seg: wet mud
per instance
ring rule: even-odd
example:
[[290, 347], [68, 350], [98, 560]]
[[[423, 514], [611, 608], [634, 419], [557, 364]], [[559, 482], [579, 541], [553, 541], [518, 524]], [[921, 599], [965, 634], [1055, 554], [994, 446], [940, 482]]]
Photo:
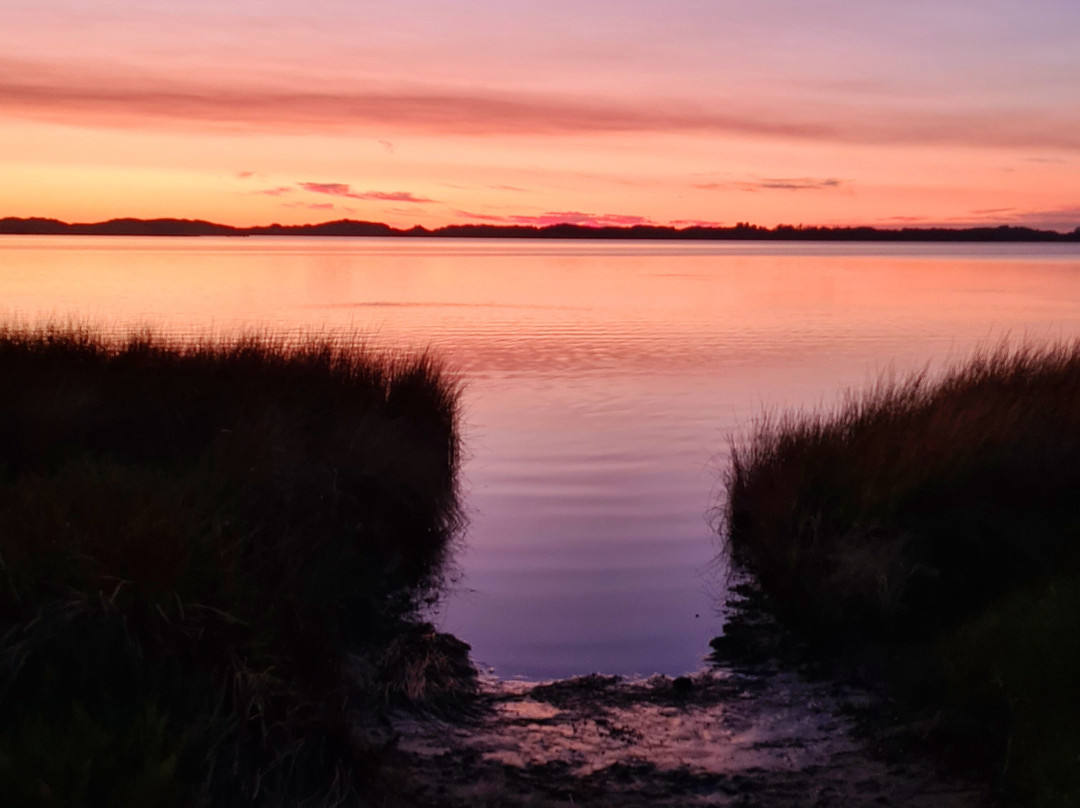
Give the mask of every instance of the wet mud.
[[627, 680], [600, 674], [547, 683], [487, 681], [470, 715], [452, 721], [402, 714], [393, 717], [390, 772], [397, 771], [397, 788], [407, 804], [419, 806], [867, 806], [978, 806], [986, 803], [985, 789], [942, 777], [927, 760], [909, 755], [882, 755], [879, 742], [890, 726], [878, 696], [854, 685], [812, 679], [774, 659], [745, 664], [721, 664], [690, 677]]

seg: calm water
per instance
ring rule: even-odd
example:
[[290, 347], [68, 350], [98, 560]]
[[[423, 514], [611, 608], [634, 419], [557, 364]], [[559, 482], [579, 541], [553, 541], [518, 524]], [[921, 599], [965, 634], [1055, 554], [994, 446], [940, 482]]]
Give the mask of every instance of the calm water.
[[728, 437], [766, 408], [830, 406], [845, 388], [861, 386], [884, 372], [941, 365], [990, 340], [1080, 337], [1080, 249], [1075, 245], [826, 245], [337, 239], [152, 239], [0, 236], [0, 314], [28, 319], [72, 317], [111, 325], [148, 323], [169, 331], [229, 333], [243, 328], [359, 330], [381, 345], [436, 349], [465, 379], [465, 492], [472, 523], [458, 559], [460, 579], [438, 615], [443, 626], [474, 645], [474, 658], [504, 676], [550, 677], [591, 672], [678, 674], [699, 667], [709, 638], [720, 631], [724, 576], [707, 516], [719, 500]]

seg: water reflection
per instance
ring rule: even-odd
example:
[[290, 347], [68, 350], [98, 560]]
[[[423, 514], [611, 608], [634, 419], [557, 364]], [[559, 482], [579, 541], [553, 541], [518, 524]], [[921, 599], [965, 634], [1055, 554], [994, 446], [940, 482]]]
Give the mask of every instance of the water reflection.
[[712, 607], [724, 584], [706, 514], [717, 498], [717, 472], [730, 431], [744, 427], [763, 407], [830, 405], [844, 386], [860, 386], [890, 368], [901, 370], [966, 353], [973, 344], [1008, 333], [1042, 338], [1080, 335], [1080, 254], [1070, 245], [845, 245], [419, 241], [356, 239], [131, 239], [7, 237], [0, 240], [0, 294], [8, 313], [27, 318], [72, 315], [109, 324], [151, 323], [182, 332], [228, 332], [246, 328], [359, 330], [378, 344], [436, 350], [465, 377], [465, 484], [472, 518], [455, 591], [442, 607], [445, 626], [473, 644], [475, 657], [505, 676], [561, 676], [592, 671], [677, 674], [696, 668], [720, 622]]

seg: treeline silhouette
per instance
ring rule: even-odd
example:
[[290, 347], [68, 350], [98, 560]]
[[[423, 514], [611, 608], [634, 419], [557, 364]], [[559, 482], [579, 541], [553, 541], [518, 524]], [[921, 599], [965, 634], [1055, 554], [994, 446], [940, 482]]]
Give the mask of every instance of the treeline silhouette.
[[566, 223], [543, 226], [515, 225], [465, 224], [429, 229], [419, 225], [406, 229], [397, 229], [383, 223], [344, 219], [316, 224], [237, 227], [200, 220], [165, 218], [151, 219], [121, 218], [95, 223], [67, 223], [56, 219], [7, 217], [0, 220], [0, 234], [55, 235], [178, 236], [289, 236], [499, 238], [594, 239], [660, 240], [730, 240], [928, 242], [1080, 242], [1080, 225], [1069, 233], [1008, 225], [989, 227], [949, 228], [945, 227], [884, 229], [865, 226], [836, 227], [779, 225], [771, 228], [740, 222], [733, 226], [692, 226], [681, 228], [654, 225], [614, 226], [589, 226]]

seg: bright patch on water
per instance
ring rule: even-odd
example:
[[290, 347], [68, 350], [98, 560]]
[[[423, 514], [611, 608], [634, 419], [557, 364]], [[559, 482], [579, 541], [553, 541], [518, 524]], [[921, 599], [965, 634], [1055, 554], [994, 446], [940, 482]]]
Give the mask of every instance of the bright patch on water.
[[28, 319], [76, 317], [108, 325], [147, 324], [182, 333], [229, 332], [244, 328], [358, 330], [380, 345], [433, 349], [465, 378], [463, 490], [471, 522], [457, 561], [460, 576], [440, 610], [442, 626], [473, 645], [474, 658], [504, 677], [552, 678], [592, 672], [675, 675], [699, 668], [710, 638], [721, 631], [725, 575], [708, 517], [718, 504], [728, 439], [765, 408], [830, 406], [847, 386], [858, 388], [889, 370], [907, 370], [963, 356], [976, 344], [1004, 337], [1069, 338], [1080, 336], [1080, 249], [1075, 245], [896, 245], [489, 241], [357, 239], [226, 239], [4, 237], [0, 239], [0, 297], [6, 313]]

